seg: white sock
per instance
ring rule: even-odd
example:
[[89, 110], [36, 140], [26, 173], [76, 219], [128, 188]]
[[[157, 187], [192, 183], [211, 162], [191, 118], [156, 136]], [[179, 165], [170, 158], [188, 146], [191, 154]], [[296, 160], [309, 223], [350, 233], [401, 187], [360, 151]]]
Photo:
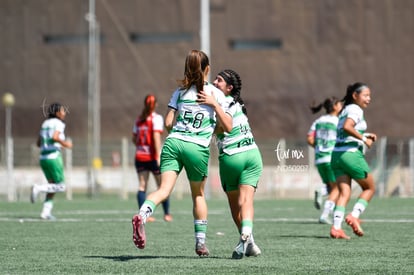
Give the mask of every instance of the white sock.
[[252, 227], [248, 226], [243, 226], [241, 231], [243, 232], [241, 234], [249, 236], [252, 234]]
[[322, 196], [327, 196], [328, 194], [328, 189], [326, 184], [323, 184], [320, 189], [320, 192]]
[[51, 214], [53, 207], [53, 201], [45, 201], [43, 204], [43, 208], [41, 213], [41, 217], [44, 218], [45, 218], [51, 215]]
[[333, 225], [335, 229], [341, 229], [341, 226], [344, 219], [344, 211], [339, 210], [335, 210], [334, 213]]
[[353, 217], [358, 218], [359, 218], [360, 215], [365, 211], [366, 207], [367, 206], [360, 202], [357, 202], [354, 206], [352, 211], [351, 214]]
[[333, 210], [335, 206], [335, 203], [333, 201], [327, 200], [326, 200], [324, 204], [324, 209], [321, 216], [325, 218], [327, 218], [329, 215]]
[[35, 188], [37, 192], [52, 193], [64, 192], [66, 189], [66, 185], [63, 183], [56, 184], [54, 183], [52, 184], [47, 184], [35, 185], [34, 188]]
[[144, 203], [141, 207], [139, 211], [139, 214], [142, 218], [143, 216], [144, 223], [146, 223], [146, 219], [152, 215], [154, 210], [152, 205], [148, 203], [144, 202]]

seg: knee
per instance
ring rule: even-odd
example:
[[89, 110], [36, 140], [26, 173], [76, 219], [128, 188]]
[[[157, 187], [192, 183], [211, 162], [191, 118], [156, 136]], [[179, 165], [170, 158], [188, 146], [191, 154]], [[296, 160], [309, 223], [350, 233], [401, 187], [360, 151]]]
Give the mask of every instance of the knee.
[[197, 187], [192, 186], [191, 189], [191, 193], [193, 198], [200, 197], [204, 197], [204, 190], [201, 186], [197, 186]]

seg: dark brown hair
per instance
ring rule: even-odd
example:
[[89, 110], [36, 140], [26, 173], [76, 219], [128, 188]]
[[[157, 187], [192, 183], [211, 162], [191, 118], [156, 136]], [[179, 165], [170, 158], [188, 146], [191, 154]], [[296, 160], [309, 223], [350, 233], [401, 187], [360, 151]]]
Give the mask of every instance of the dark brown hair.
[[359, 94], [363, 89], [368, 87], [365, 83], [357, 82], [353, 84], [347, 86], [346, 94], [344, 98], [342, 100], [344, 103], [344, 107], [354, 102], [353, 95], [354, 91], [355, 92]]
[[209, 64], [209, 59], [205, 53], [201, 51], [197, 50], [193, 50], [188, 53], [185, 63], [184, 79], [179, 80], [180, 85], [183, 89], [188, 90], [192, 85], [196, 86], [198, 92], [203, 90], [204, 82], [204, 72], [206, 68]]
[[317, 113], [318, 112], [323, 108], [321, 107], [325, 108], [327, 114], [330, 114], [333, 110], [334, 105], [339, 102], [339, 99], [335, 97], [330, 97], [326, 99], [324, 99], [326, 100], [318, 105], [312, 105], [310, 108], [313, 114]]
[[237, 102], [241, 105], [243, 113], [247, 116], [247, 110], [241, 97], [241, 92], [242, 84], [241, 79], [238, 73], [233, 70], [229, 69], [226, 69], [218, 73], [219, 77], [220, 75], [226, 83], [228, 85], [232, 85], [233, 87], [230, 93], [234, 100], [230, 105], [231, 106], [236, 102]]

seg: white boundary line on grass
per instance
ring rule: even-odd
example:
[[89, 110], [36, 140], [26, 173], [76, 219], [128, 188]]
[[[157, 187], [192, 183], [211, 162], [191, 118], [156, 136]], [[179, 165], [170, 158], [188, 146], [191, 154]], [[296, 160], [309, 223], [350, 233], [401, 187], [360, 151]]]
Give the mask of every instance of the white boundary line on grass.
[[[313, 222], [317, 223], [317, 219], [305, 218], [267, 218], [269, 219], [263, 218], [258, 218], [254, 220], [255, 222], [259, 221], [272, 222]], [[369, 222], [370, 223], [414, 223], [414, 219], [362, 219], [363, 223]]]
[[[123, 223], [132, 221], [130, 219], [120, 218], [97, 218], [93, 219], [81, 218], [58, 218], [55, 222], [99, 222], [119, 222]], [[259, 218], [254, 220], [257, 222], [277, 222], [275, 223], [282, 222], [314, 222], [316, 225], [317, 220], [309, 218]], [[363, 219], [363, 223], [414, 223], [414, 219]], [[48, 222], [47, 220], [43, 220], [39, 218], [27, 218], [5, 217], [1, 217], [0, 213], [0, 222], [18, 222], [22, 223], [27, 222]], [[130, 211], [126, 212], [130, 214]], [[112, 212], [117, 212], [115, 211], [109, 211]], [[88, 212], [93, 212], [92, 210]]]

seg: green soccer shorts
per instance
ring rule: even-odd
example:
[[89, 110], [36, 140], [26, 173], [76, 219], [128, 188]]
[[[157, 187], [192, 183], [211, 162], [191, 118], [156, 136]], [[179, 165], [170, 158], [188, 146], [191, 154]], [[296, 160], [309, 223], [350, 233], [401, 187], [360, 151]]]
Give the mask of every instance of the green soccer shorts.
[[333, 152], [332, 156], [331, 165], [337, 179], [340, 176], [347, 175], [356, 180], [361, 179], [365, 179], [370, 171], [370, 169], [366, 161], [362, 152], [358, 150], [359, 151], [353, 152]]
[[231, 155], [223, 153], [219, 156], [219, 160], [220, 176], [222, 186], [224, 191], [232, 191], [237, 190], [239, 185], [249, 185], [256, 188], [261, 175], [263, 170], [263, 165], [261, 155], [259, 149], [254, 149]]
[[63, 160], [61, 155], [60, 154], [57, 158], [51, 159], [41, 159], [40, 161], [40, 165], [43, 172], [48, 182], [53, 183], [59, 184], [60, 183], [64, 183], [65, 178], [64, 175], [64, 169]]
[[322, 163], [316, 165], [317, 167], [318, 172], [323, 182], [324, 183], [326, 184], [330, 183], [334, 183], [336, 182], [336, 178], [333, 170], [331, 166], [331, 163]]
[[174, 138], [167, 138], [163, 146], [161, 154], [161, 163], [160, 167], [161, 173], [168, 171], [175, 171], [179, 174], [184, 166], [189, 181], [201, 181], [208, 176], [208, 162], [210, 154], [210, 149], [194, 143], [181, 140]]

